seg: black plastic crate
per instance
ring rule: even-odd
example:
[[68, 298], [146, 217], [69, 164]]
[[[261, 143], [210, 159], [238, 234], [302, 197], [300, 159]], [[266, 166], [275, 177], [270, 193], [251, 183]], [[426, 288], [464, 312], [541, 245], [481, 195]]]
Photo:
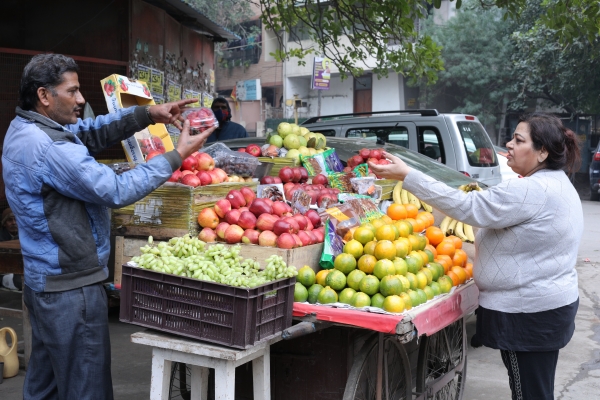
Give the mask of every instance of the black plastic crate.
[[292, 318], [295, 277], [279, 280], [251, 289], [241, 288], [161, 273], [129, 266], [123, 264], [122, 277], [120, 319], [121, 321], [192, 338], [236, 348], [247, 348], [262, 340], [272, 337], [291, 326]]

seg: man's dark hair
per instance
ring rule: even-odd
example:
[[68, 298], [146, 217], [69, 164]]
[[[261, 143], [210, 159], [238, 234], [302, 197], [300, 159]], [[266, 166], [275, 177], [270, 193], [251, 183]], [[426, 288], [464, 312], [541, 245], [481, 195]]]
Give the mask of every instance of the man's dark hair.
[[33, 57], [25, 67], [22, 75], [19, 93], [19, 106], [25, 110], [30, 110], [34, 109], [38, 101], [38, 97], [37, 92], [38, 88], [43, 87], [49, 90], [53, 96], [57, 96], [54, 88], [63, 82], [63, 74], [66, 72], [78, 72], [79, 68], [77, 64], [72, 58], [58, 54], [38, 54]]

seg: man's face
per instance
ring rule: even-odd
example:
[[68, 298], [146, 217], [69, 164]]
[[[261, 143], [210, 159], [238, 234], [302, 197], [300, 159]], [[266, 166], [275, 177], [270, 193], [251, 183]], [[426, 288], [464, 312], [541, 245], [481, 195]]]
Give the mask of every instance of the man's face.
[[18, 233], [18, 229], [15, 217], [11, 216], [6, 220], [4, 224], [4, 228], [12, 235], [14, 236]]
[[47, 102], [45, 111], [48, 117], [61, 125], [72, 124], [76, 123], [81, 114], [82, 109], [85, 104], [85, 100], [79, 90], [80, 86], [78, 80], [78, 75], [74, 72], [65, 72], [63, 75], [63, 82], [52, 90], [47, 92], [45, 98]]
[[213, 102], [211, 108], [213, 111], [219, 123], [223, 123], [228, 120], [229, 114], [228, 107], [225, 103], [219, 102]]

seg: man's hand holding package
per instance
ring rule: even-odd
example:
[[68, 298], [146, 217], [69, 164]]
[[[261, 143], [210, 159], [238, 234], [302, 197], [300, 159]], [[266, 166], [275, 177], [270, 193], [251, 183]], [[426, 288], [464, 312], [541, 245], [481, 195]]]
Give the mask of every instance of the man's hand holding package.
[[150, 106], [149, 109], [150, 116], [153, 122], [156, 123], [172, 124], [182, 131], [182, 123], [184, 120], [182, 113], [185, 109], [186, 105], [198, 102], [198, 99], [185, 99], [183, 100], [157, 105]]
[[177, 150], [180, 155], [182, 160], [188, 157], [193, 153], [199, 150], [205, 143], [208, 138], [217, 127], [213, 127], [206, 130], [196, 135], [190, 135], [190, 120], [185, 120], [183, 124], [183, 128], [179, 137], [177, 144]]

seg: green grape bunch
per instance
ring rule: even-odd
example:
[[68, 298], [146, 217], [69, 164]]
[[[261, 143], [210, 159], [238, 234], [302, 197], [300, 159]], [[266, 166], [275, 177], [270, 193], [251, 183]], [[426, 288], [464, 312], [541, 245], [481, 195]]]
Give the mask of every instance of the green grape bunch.
[[158, 272], [165, 273], [238, 287], [253, 288], [275, 280], [288, 278], [298, 275], [295, 266], [287, 266], [282, 257], [273, 254], [266, 260], [267, 266], [262, 270], [259, 262], [251, 259], [245, 259], [240, 255], [241, 245], [231, 246], [220, 244], [208, 246], [196, 237], [185, 236], [172, 238], [167, 242], [154, 243], [152, 236], [148, 237], [148, 244], [140, 248], [141, 254], [131, 259], [140, 268], [148, 269]]

